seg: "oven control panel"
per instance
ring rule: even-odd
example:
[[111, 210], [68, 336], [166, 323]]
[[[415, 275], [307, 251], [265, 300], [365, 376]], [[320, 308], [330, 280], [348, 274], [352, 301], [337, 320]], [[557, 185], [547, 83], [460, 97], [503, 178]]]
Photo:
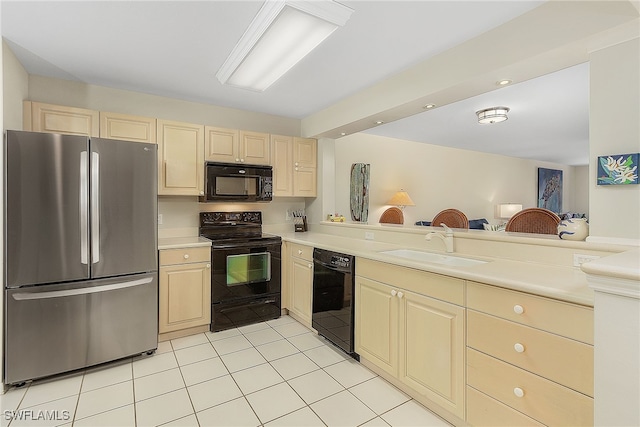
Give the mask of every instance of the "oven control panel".
[[338, 267], [346, 268], [350, 268], [351, 261], [351, 257], [338, 254], [334, 254], [331, 258], [330, 263], [332, 265]]

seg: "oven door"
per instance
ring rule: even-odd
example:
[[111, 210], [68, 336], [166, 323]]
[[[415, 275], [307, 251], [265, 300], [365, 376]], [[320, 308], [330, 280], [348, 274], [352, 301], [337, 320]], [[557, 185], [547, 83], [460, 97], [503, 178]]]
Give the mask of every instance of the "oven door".
[[248, 297], [279, 293], [281, 289], [281, 245], [252, 243], [222, 247], [212, 246], [212, 304]]

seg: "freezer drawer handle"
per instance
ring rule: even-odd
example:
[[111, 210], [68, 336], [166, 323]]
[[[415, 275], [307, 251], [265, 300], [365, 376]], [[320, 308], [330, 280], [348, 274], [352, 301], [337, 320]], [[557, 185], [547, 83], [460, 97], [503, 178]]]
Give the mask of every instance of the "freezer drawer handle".
[[64, 297], [86, 294], [110, 291], [143, 285], [153, 281], [153, 277], [147, 277], [147, 278], [124, 282], [116, 283], [95, 287], [83, 288], [68, 290], [64, 290], [43, 292], [21, 293], [17, 293], [13, 294], [13, 298], [18, 301], [27, 300], [34, 300]]
[[79, 202], [80, 224], [80, 250], [81, 264], [88, 265], [88, 214], [89, 216], [88, 207], [88, 187], [87, 164], [87, 151], [82, 151], [80, 154], [80, 195]]
[[92, 152], [91, 179], [91, 185], [92, 189], [91, 194], [91, 229], [92, 251], [92, 263], [94, 264], [100, 262], [100, 203], [99, 205], [100, 198], [99, 167], [100, 163], [99, 158], [99, 154], [95, 152]]

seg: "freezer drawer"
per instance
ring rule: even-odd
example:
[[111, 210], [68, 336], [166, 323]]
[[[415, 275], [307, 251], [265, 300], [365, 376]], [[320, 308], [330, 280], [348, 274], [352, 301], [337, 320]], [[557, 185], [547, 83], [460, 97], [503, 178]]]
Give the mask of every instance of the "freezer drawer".
[[5, 384], [12, 384], [73, 370], [157, 349], [158, 324], [157, 299], [157, 273], [132, 275], [70, 284], [26, 287], [5, 290]]

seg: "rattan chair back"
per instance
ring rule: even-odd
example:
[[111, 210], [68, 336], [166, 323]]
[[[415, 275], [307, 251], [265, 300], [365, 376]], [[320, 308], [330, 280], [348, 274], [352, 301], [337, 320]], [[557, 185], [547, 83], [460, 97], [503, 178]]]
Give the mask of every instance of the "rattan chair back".
[[507, 223], [505, 231], [510, 232], [517, 232], [543, 234], [557, 234], [557, 228], [560, 221], [560, 217], [552, 211], [541, 208], [527, 208], [513, 215]]
[[462, 212], [456, 209], [447, 209], [440, 212], [436, 215], [432, 221], [431, 226], [440, 226], [441, 223], [443, 223], [449, 227], [454, 228], [458, 228], [469, 229], [469, 222], [467, 216]]

